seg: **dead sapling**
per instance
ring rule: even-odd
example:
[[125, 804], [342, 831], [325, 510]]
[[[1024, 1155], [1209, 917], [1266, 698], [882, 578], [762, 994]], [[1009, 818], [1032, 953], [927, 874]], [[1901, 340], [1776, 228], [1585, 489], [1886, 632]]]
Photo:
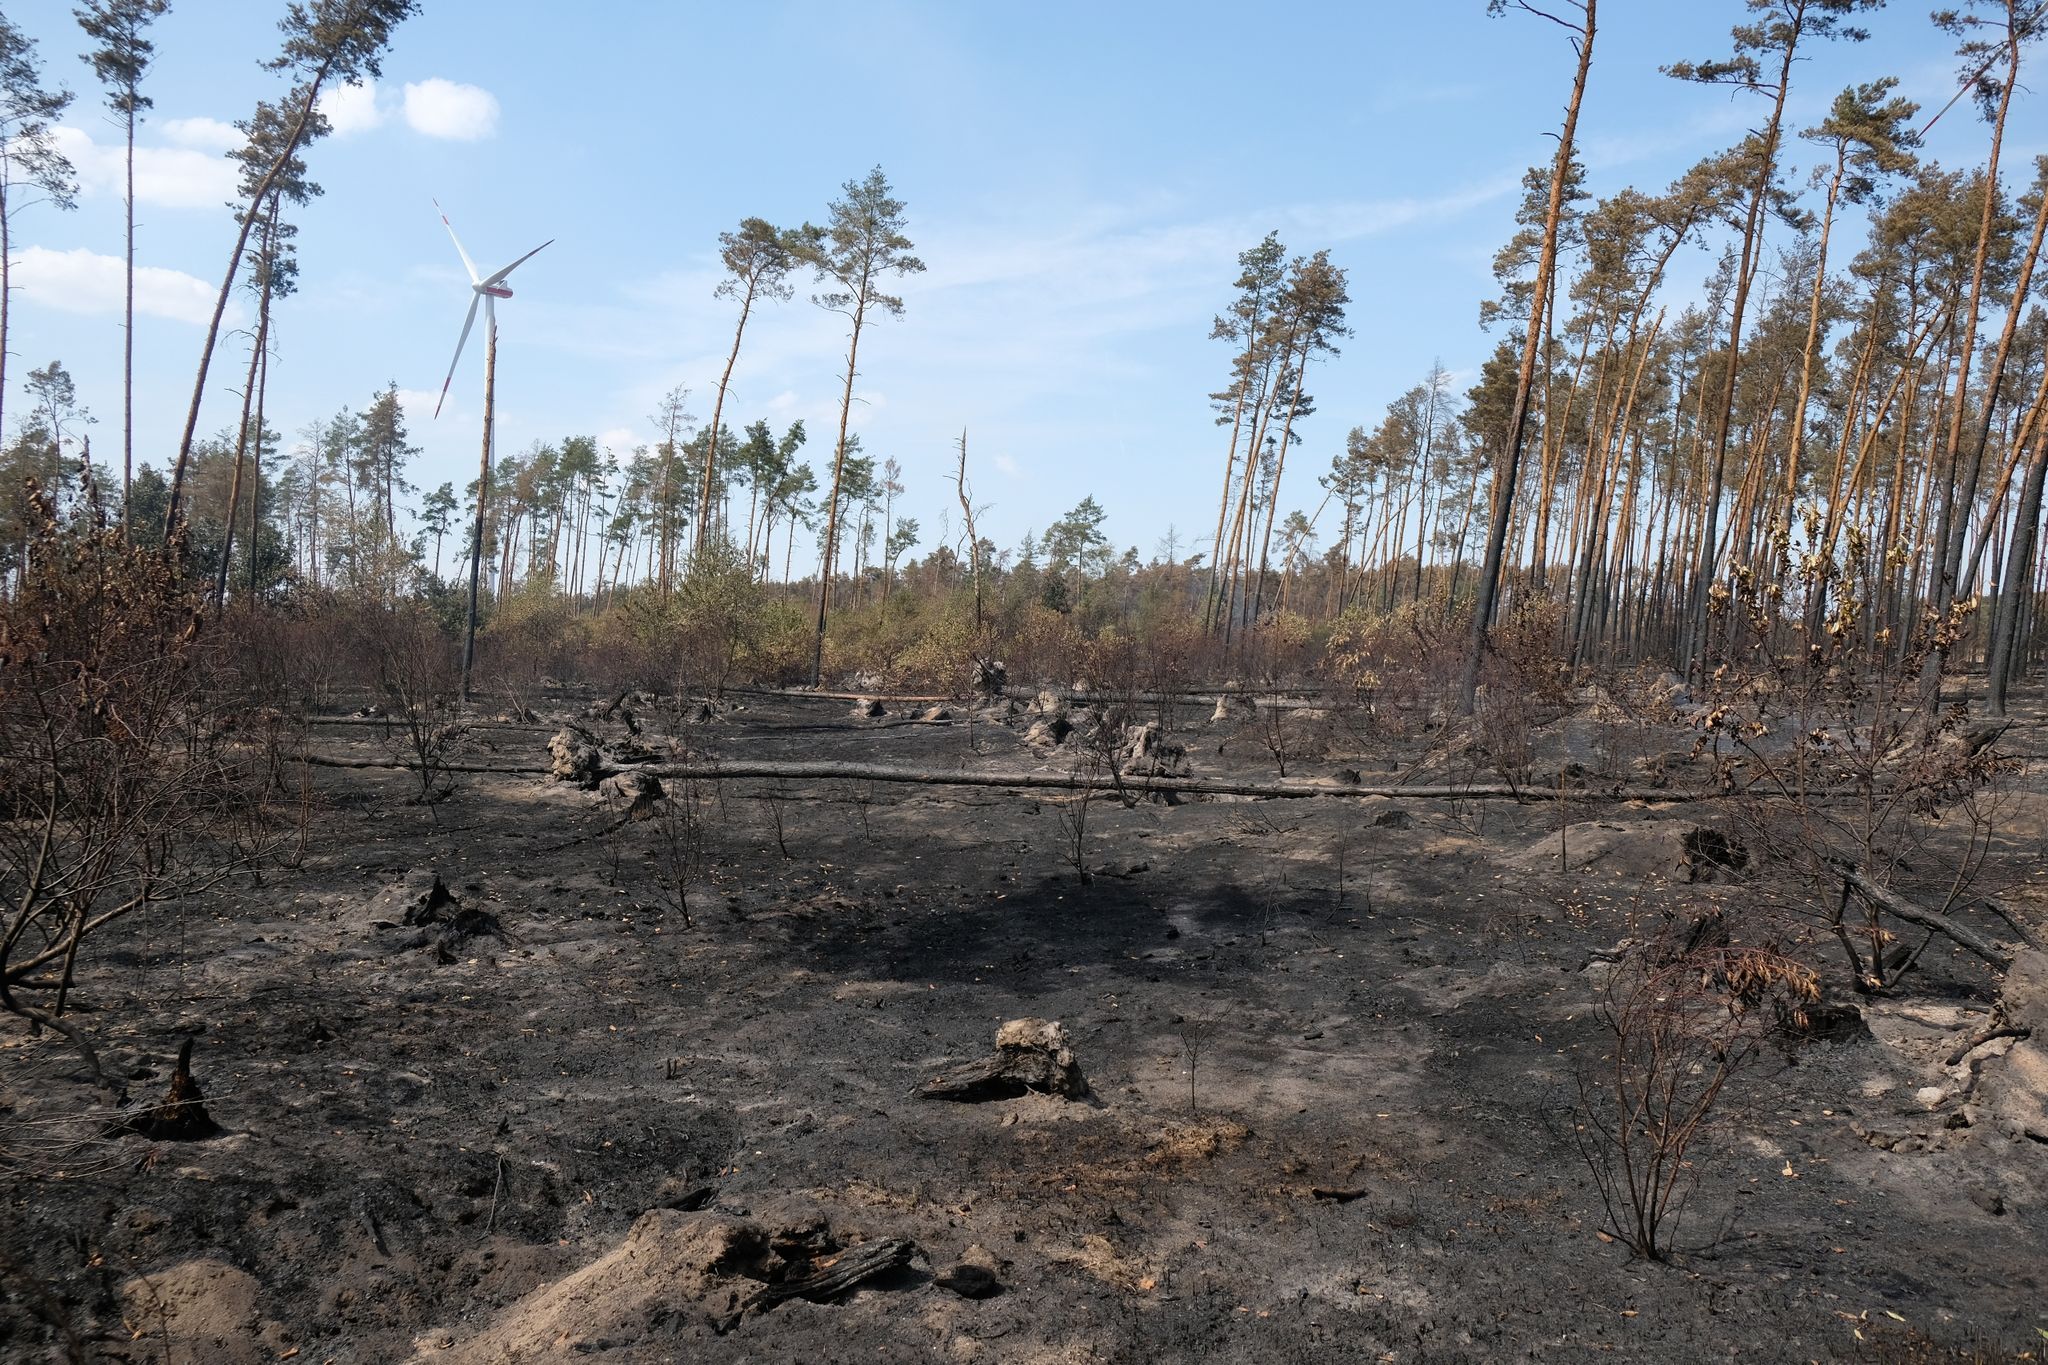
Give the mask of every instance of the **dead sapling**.
[[773, 787], [757, 798], [768, 814], [774, 833], [776, 845], [784, 860], [791, 860], [793, 856], [788, 849], [786, 841], [786, 809], [789, 793], [784, 781], [778, 778]]
[[431, 811], [455, 791], [451, 763], [472, 728], [456, 718], [453, 706], [458, 687], [449, 650], [439, 628], [421, 614], [395, 615], [386, 625], [382, 653], [386, 724], [395, 723], [402, 765], [414, 776], [419, 788], [410, 801]]
[[1348, 825], [1338, 833], [1333, 843], [1335, 878], [1334, 919], [1342, 920], [1345, 912], [1349, 835]]
[[1606, 1043], [1604, 1056], [1584, 1064], [1578, 1075], [1574, 1137], [1601, 1197], [1611, 1235], [1647, 1260], [1666, 1261], [1672, 1255], [1686, 1206], [1706, 1164], [1706, 1149], [1729, 1085], [1766, 1059], [1772, 1038], [1805, 1029], [1805, 1009], [1820, 999], [1818, 975], [1770, 947], [1740, 948], [1701, 931], [1704, 915], [1683, 934], [1675, 928], [1626, 952], [1617, 962], [1593, 1011]]
[[1087, 854], [1087, 829], [1089, 813], [1096, 793], [1095, 781], [1100, 765], [1099, 758], [1091, 753], [1084, 775], [1086, 779], [1070, 796], [1053, 800], [1051, 804], [1063, 833], [1062, 850], [1068, 863], [1073, 867], [1081, 884], [1089, 885], [1093, 879]]
[[1215, 1027], [1214, 1021], [1184, 1016], [1176, 1020], [1176, 1032], [1186, 1069], [1188, 1088], [1188, 1108], [1191, 1115], [1198, 1114], [1198, 1066], [1212, 1039]]
[[663, 899], [681, 918], [684, 929], [695, 928], [690, 902], [691, 889], [702, 876], [706, 862], [706, 842], [695, 781], [686, 781], [655, 805], [650, 818], [658, 839], [658, 858]]
[[1278, 778], [1286, 779], [1291, 737], [1286, 722], [1287, 710], [1272, 701], [1259, 712], [1261, 737], [1276, 766]]

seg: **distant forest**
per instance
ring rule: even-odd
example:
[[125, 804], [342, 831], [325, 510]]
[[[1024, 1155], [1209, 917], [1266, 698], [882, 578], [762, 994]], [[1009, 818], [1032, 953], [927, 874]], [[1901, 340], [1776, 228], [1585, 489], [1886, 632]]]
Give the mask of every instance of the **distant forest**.
[[[1526, 25], [1532, 60], [1553, 63], [1562, 104], [1553, 159], [1531, 169], [1477, 321], [1496, 345], [1465, 393], [1435, 366], [1379, 415], [1318, 412], [1314, 377], [1349, 337], [1347, 273], [1313, 243], [1251, 242], [1217, 287], [1214, 463], [1198, 475], [1218, 491], [1215, 524], [1167, 534], [1148, 552], [1109, 543], [1094, 496], [1012, 547], [980, 535], [971, 417], [955, 453], [943, 528], [902, 515], [903, 470], [848, 429], [868, 328], [905, 312], [892, 282], [919, 270], [911, 211], [880, 167], [850, 179], [811, 224], [742, 217], [718, 240], [733, 338], [723, 369], [663, 399], [643, 446], [613, 451], [584, 434], [497, 452], [484, 432], [478, 480], [420, 489], [399, 391], [337, 396], [334, 414], [287, 436], [267, 424], [273, 316], [299, 283], [292, 217], [315, 195], [323, 91], [375, 74], [412, 0], [326, 0], [290, 8], [274, 67], [281, 87], [242, 122], [241, 198], [183, 432], [136, 432], [126, 406], [89, 429], [64, 364], [8, 365], [35, 340], [9, 334], [0, 292], [0, 583], [19, 590], [43, 537], [101, 518], [129, 545], [166, 552], [207, 612], [327, 641], [280, 665], [375, 680], [380, 619], [426, 622], [480, 687], [569, 678], [639, 684], [877, 681], [958, 687], [977, 658], [1069, 681], [1103, 651], [1138, 651], [1172, 673], [1364, 676], [1398, 654], [1441, 667], [1469, 710], [1503, 630], [1572, 671], [1648, 663], [1697, 676], [1735, 649], [1983, 671], [1993, 708], [2041, 652], [2043, 478], [2048, 469], [2048, 320], [2038, 268], [2048, 216], [2048, 158], [2008, 155], [2009, 129], [2030, 122], [2048, 0], [1975, 0], [1935, 15], [1928, 37], [1952, 47], [1958, 79], [1946, 107], [1920, 108], [1883, 71], [1840, 91], [1813, 127], [1788, 122], [1787, 102], [1815, 46], [1858, 42], [1864, 23], [1926, 23], [1867, 0], [1729, 0], [1730, 42], [1666, 73], [1747, 99], [1753, 129], [1667, 184], [1593, 197], [1583, 187], [1581, 100], [1600, 75], [1597, 2], [1492, 0], [1501, 23]], [[846, 321], [836, 430], [773, 425], [726, 402], [732, 367], [760, 310], [791, 305], [798, 288]], [[70, 103], [28, 37], [0, 18], [0, 225], [69, 207], [76, 179], [50, 132]], [[152, 25], [177, 22], [164, 0], [92, 0], [78, 15], [107, 108], [129, 125], [147, 108]], [[1931, 123], [1979, 119], [1982, 158], [1946, 167], [1918, 154]], [[1674, 300], [1673, 262], [1703, 250], [1717, 261], [1701, 298]], [[1303, 467], [1306, 434], [1349, 425], [1328, 467]], [[255, 317], [245, 335], [220, 328], [236, 295]]]

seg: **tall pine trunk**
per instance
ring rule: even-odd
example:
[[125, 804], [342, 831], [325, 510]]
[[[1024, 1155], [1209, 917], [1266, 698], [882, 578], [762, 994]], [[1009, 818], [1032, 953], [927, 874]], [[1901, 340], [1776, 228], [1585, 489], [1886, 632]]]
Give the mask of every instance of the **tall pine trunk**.
[[1577, 67], [1553, 166], [1542, 245], [1532, 297], [1537, 301], [1525, 341], [1515, 400], [1495, 478], [1488, 541], [1477, 587], [1472, 629], [1460, 692], [1460, 710], [1471, 714], [1497, 598], [1539, 347], [1547, 318], [1544, 302], [1555, 267], [1564, 189], [1569, 176], [1578, 119], [1588, 79], [1596, 27], [1597, 0], [1585, 0], [1585, 25], [1578, 41]]

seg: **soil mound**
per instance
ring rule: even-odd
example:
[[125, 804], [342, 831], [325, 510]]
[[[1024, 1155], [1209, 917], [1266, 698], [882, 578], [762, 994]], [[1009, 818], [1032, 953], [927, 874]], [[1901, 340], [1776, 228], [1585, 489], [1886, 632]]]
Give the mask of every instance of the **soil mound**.
[[2000, 999], [2007, 1025], [2024, 1032], [2003, 1058], [1985, 1068], [1983, 1096], [1997, 1129], [2013, 1141], [2048, 1144], [2048, 951], [2030, 949], [2019, 952], [2008, 970]]
[[588, 1265], [515, 1301], [479, 1334], [458, 1344], [444, 1334], [445, 1347], [421, 1343], [413, 1360], [441, 1365], [491, 1365], [508, 1360], [533, 1361], [669, 1358], [659, 1353], [739, 1329], [747, 1317], [797, 1297], [827, 1303], [901, 1270], [919, 1253], [912, 1243], [895, 1238], [841, 1246], [822, 1217], [774, 1228], [726, 1213], [658, 1209], [640, 1216], [618, 1247]]
[[130, 1279], [120, 1287], [127, 1317], [141, 1336], [175, 1354], [173, 1358], [216, 1362], [220, 1365], [247, 1365], [277, 1359], [281, 1348], [277, 1324], [263, 1322], [258, 1308], [260, 1285], [251, 1274], [217, 1259], [200, 1258]]
[[1680, 820], [1651, 820], [1634, 822], [1586, 821], [1569, 824], [1561, 835], [1547, 835], [1505, 860], [1512, 867], [1533, 871], [1590, 870], [1631, 878], [1654, 878], [1685, 883], [1724, 880], [1746, 867], [1749, 857], [1741, 844], [1720, 830]]

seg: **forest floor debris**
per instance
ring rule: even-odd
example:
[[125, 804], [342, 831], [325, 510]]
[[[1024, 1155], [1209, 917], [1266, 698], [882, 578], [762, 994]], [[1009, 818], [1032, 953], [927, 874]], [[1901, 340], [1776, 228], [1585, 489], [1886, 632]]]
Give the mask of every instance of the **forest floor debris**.
[[[1646, 1266], [1613, 1242], [1566, 1117], [1602, 1038], [1590, 1015], [1614, 945], [1804, 901], [1778, 867], [1698, 844], [1725, 808], [1677, 800], [1577, 808], [1535, 779], [1525, 799], [1119, 801], [1099, 793], [1082, 832], [1091, 866], [1155, 871], [1078, 881], [1054, 800], [1033, 789], [775, 778], [662, 780], [662, 803], [691, 802], [705, 845], [688, 924], [663, 895], [663, 821], [620, 821], [646, 788], [585, 792], [540, 772], [546, 729], [491, 736], [510, 772], [465, 772], [437, 811], [404, 805], [406, 771], [316, 766], [306, 855], [111, 937], [81, 988], [110, 1067], [155, 1099], [183, 1037], [218, 1136], [179, 1144], [64, 1125], [93, 1101], [60, 1037], [0, 1037], [0, 1140], [10, 1158], [4, 1250], [106, 1359], [646, 1360], [851, 1359], [1444, 1360], [1853, 1356], [1857, 1324], [1904, 1319], [1923, 1342], [2038, 1351], [2048, 1293], [2048, 1085], [2039, 953], [2015, 948], [2009, 972], [1937, 936], [1912, 975], [1878, 995], [1848, 995], [1820, 904], [1777, 921], [1831, 971], [1842, 1017], [1746, 1078], [1706, 1148], [1679, 1267]], [[863, 723], [839, 700], [759, 697], [691, 738], [709, 757], [890, 763], [936, 772], [1079, 770], [1091, 745], [1034, 752], [1024, 733], [1047, 714], [1006, 705], [968, 725]], [[1184, 746], [1198, 772], [1240, 782], [1275, 778], [1257, 717], [1209, 695], [1174, 708], [1141, 752]], [[2021, 773], [1989, 851], [2023, 873], [1991, 893], [2037, 937], [2048, 902], [2048, 792]], [[1301, 781], [1494, 782], [1421, 732], [1301, 762]], [[919, 1103], [919, 1090], [986, 1047], [1006, 1020], [1011, 1052], [1051, 1080], [975, 1104]], [[582, 775], [624, 726], [529, 697]], [[1631, 742], [1671, 758], [1676, 789], [1703, 789], [1680, 730], [1644, 724]], [[350, 763], [384, 752], [376, 726], [321, 727], [320, 753]], [[12, 1290], [0, 1303], [0, 1337], [53, 1342], [53, 1330]], [[390, 951], [476, 915], [488, 929], [447, 952]], [[1085, 1062], [1088, 1103], [1053, 1096]], [[2012, 942], [1994, 916], [1969, 907], [1957, 915]], [[634, 707], [653, 749], [661, 706]]]

